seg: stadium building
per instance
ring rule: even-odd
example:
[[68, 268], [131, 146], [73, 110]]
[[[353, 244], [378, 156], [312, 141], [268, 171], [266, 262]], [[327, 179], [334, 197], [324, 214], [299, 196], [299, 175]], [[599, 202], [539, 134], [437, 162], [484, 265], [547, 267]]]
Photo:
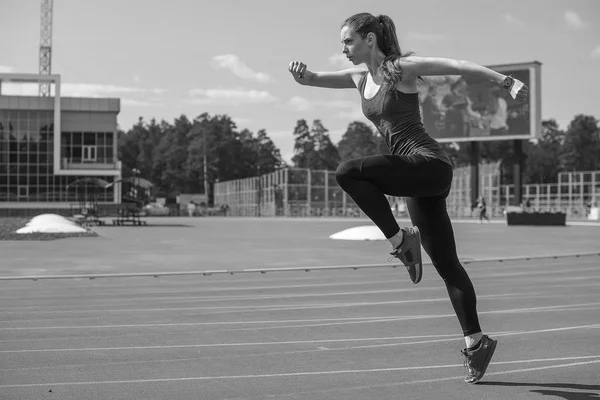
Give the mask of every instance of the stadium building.
[[[22, 215], [25, 210], [53, 212], [69, 210], [82, 196], [81, 190], [97, 190], [94, 194], [98, 205], [120, 204], [121, 195], [120, 183], [108, 188], [73, 187], [68, 185], [81, 178], [88, 177], [98, 178], [110, 183], [121, 177], [121, 164], [117, 157], [117, 116], [120, 111], [120, 98], [85, 98], [60, 96], [60, 75], [0, 73], [0, 215]], [[44, 97], [28, 95], [3, 94], [6, 88], [21, 85], [50, 85], [50, 96]]]

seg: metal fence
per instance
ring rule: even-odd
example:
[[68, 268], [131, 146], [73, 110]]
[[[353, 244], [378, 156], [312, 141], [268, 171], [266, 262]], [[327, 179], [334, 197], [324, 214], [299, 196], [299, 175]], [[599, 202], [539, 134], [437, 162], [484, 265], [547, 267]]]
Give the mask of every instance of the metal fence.
[[[285, 168], [262, 176], [215, 183], [215, 206], [228, 204], [228, 215], [237, 216], [292, 216], [296, 217], [311, 216], [363, 216], [362, 212], [353, 201], [338, 185], [335, 176], [335, 171], [302, 169], [296, 168]], [[468, 216], [472, 214], [471, 206], [470, 167], [455, 168], [451, 193], [447, 200], [450, 216]], [[499, 193], [499, 164], [485, 164], [480, 166], [480, 187], [492, 211], [500, 206]], [[387, 196], [390, 206], [397, 215], [406, 215], [405, 199], [391, 196]]]
[[[287, 168], [256, 177], [215, 183], [215, 205], [228, 204], [228, 215], [237, 216], [291, 216], [295, 217], [316, 216], [364, 216], [354, 202], [337, 184], [334, 171]], [[523, 200], [529, 199], [532, 209], [538, 211], [566, 211], [568, 218], [586, 218], [590, 203], [593, 207], [600, 198], [600, 171], [561, 172], [557, 184], [528, 184], [523, 186]], [[500, 185], [500, 163], [492, 163], [479, 165], [479, 181], [480, 195], [486, 199], [489, 216], [502, 216], [505, 209], [514, 203], [514, 185]], [[471, 202], [471, 167], [466, 167], [455, 168], [451, 192], [447, 200], [448, 213], [453, 217], [470, 217], [474, 215], [473, 206]], [[388, 196], [389, 205], [398, 216], [407, 215], [405, 199]]]
[[[598, 207], [598, 203], [600, 199], [600, 171], [574, 171], [572, 172], [560, 172], [558, 178], [558, 183], [546, 184], [528, 184], [523, 186], [523, 200], [529, 199], [532, 209], [538, 211], [561, 211], [566, 213], [568, 218], [586, 218], [590, 210], [590, 207]], [[502, 204], [512, 204], [514, 197], [514, 185], [504, 185], [502, 188]]]

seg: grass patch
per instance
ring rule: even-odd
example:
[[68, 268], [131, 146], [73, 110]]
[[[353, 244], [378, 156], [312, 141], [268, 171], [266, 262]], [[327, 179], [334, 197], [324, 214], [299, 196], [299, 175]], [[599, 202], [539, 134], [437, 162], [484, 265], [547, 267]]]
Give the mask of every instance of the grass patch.
[[15, 241], [28, 240], [41, 241], [77, 237], [95, 237], [99, 235], [87, 227], [87, 232], [79, 233], [41, 233], [19, 234], [16, 233], [17, 230], [23, 227], [29, 222], [31, 218], [15, 217], [9, 217], [5, 218], [0, 218], [0, 240], [11, 240]]

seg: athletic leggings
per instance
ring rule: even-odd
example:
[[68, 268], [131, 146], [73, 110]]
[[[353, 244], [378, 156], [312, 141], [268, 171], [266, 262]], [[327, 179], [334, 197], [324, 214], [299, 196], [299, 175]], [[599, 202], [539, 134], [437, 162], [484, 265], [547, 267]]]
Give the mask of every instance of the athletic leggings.
[[446, 208], [446, 199], [450, 189], [453, 172], [452, 166], [442, 161], [418, 155], [379, 155], [358, 158], [342, 162], [336, 172], [336, 178], [339, 185], [355, 202], [359, 207], [381, 230], [388, 239], [400, 231], [385, 195], [407, 197], [408, 210], [413, 224], [419, 228], [423, 247], [432, 260], [434, 266], [446, 285], [450, 299], [465, 336], [481, 332], [476, 309], [476, 295], [470, 278], [458, 259], [453, 229]]

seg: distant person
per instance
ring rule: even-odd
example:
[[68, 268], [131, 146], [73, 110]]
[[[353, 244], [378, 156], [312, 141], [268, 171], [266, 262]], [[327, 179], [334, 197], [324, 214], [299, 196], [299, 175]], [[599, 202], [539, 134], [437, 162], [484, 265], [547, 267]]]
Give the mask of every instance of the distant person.
[[187, 209], [189, 217], [191, 217], [195, 216], [196, 210], [196, 205], [194, 201], [190, 201], [187, 206]]
[[[421, 242], [446, 285], [449, 296], [463, 331], [466, 347], [462, 352], [467, 368], [466, 383], [476, 383], [483, 377], [498, 342], [481, 332], [476, 306], [476, 295], [470, 278], [458, 259], [453, 229], [446, 208], [446, 199], [450, 190], [453, 174], [452, 162], [440, 144], [426, 133], [420, 116], [417, 83], [419, 77], [431, 75], [463, 75], [495, 83], [508, 90], [514, 87], [519, 99], [527, 98], [528, 88], [520, 82], [488, 68], [469, 62], [443, 58], [418, 57], [401, 53], [393, 21], [387, 16], [363, 13], [350, 16], [341, 26], [342, 53], [355, 65], [366, 64], [367, 69], [352, 68], [334, 72], [311, 72], [303, 62], [294, 61], [289, 64], [289, 70], [296, 82], [303, 85], [327, 88], [358, 88], [363, 112], [385, 138], [390, 154], [361, 157], [342, 162], [337, 168], [336, 179], [341, 188], [353, 199], [356, 204], [379, 228], [392, 246], [392, 255], [398, 258], [407, 268], [411, 281], [416, 284], [422, 278]], [[385, 196], [408, 197], [407, 205], [414, 227], [400, 229]]]
[[229, 208], [228, 204], [222, 204], [220, 208], [223, 216], [227, 216], [227, 215]]
[[523, 211], [527, 212], [531, 212], [531, 202], [529, 198], [525, 198], [525, 199], [522, 203], [522, 205]]
[[479, 215], [480, 223], [483, 223], [483, 219], [486, 219], [489, 224], [490, 220], [487, 214], [487, 207], [485, 198], [481, 195], [478, 200], [478, 202], [477, 207], [479, 211]]

